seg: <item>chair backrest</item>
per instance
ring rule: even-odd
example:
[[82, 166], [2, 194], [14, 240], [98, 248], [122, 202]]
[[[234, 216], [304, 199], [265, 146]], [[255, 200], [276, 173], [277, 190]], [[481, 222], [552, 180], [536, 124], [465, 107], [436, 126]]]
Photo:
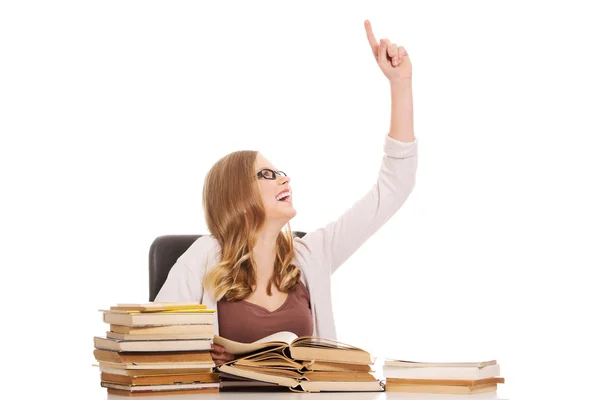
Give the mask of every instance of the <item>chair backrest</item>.
[[[197, 239], [204, 235], [164, 235], [156, 238], [150, 246], [149, 257], [149, 301], [153, 302], [166, 280], [170, 270], [177, 260]], [[306, 232], [294, 231], [293, 235], [299, 237], [303, 237]]]

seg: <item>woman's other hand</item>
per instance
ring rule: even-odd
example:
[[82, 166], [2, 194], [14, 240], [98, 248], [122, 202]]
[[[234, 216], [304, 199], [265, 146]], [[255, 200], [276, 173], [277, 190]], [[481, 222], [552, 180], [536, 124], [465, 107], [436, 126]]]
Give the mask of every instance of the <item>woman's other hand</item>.
[[226, 362], [234, 360], [235, 356], [231, 354], [226, 352], [225, 351], [224, 347], [221, 346], [216, 344], [211, 344], [211, 349], [210, 353], [215, 365], [219, 366]]

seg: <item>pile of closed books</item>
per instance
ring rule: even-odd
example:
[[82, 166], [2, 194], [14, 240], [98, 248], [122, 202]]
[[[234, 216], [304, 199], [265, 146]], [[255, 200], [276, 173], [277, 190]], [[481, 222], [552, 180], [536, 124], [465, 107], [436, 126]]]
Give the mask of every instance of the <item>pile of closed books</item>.
[[464, 362], [452, 363], [416, 362], [396, 360], [385, 360], [383, 368], [383, 374], [386, 381], [385, 390], [391, 392], [433, 393], [452, 394], [471, 394], [489, 392], [496, 392], [498, 383], [504, 383], [504, 378], [500, 377], [500, 370], [499, 365], [495, 360], [482, 362]]
[[218, 336], [214, 338], [215, 343], [224, 347], [227, 352], [235, 355], [236, 359], [218, 367], [222, 375], [222, 386], [225, 390], [228, 386], [245, 387], [255, 386], [259, 382], [267, 386], [286, 387], [295, 392], [326, 392], [383, 391], [383, 385], [374, 375], [371, 367], [374, 363], [374, 359], [367, 351], [335, 341], [316, 337], [298, 337], [290, 332], [280, 332], [252, 343], [235, 342]]
[[219, 376], [214, 370], [215, 365], [210, 354], [210, 349], [214, 339], [213, 326], [215, 311], [207, 309], [205, 305], [186, 303], [150, 303], [146, 304], [119, 304], [103, 311], [103, 321], [111, 326], [105, 337], [94, 337], [94, 356], [97, 361], [101, 374], [101, 386], [107, 389], [109, 394], [129, 396], [139, 396], [157, 394], [215, 393], [219, 391]]

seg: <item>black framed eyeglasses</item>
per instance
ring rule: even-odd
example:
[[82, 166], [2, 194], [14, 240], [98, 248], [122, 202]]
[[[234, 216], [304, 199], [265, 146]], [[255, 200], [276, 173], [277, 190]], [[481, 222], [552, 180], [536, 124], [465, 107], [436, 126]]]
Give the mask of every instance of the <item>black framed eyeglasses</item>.
[[282, 176], [287, 176], [285, 172], [281, 171], [276, 171], [269, 169], [261, 169], [257, 174], [257, 176], [260, 180], [260, 178], [271, 180], [275, 180], [277, 176], [277, 175]]

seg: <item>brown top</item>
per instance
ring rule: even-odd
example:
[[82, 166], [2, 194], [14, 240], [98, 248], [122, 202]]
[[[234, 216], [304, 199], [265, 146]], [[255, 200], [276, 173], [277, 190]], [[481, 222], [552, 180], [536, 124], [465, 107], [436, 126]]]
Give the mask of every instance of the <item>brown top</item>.
[[300, 336], [311, 336], [313, 332], [313, 321], [310, 307], [309, 294], [307, 289], [303, 283], [299, 282], [297, 286], [289, 292], [285, 302], [277, 309], [271, 312], [261, 306], [242, 300], [229, 302], [221, 299], [217, 304], [217, 310], [219, 329], [219, 335], [228, 339], [245, 343], [250, 343], [280, 331], [288, 331]]

